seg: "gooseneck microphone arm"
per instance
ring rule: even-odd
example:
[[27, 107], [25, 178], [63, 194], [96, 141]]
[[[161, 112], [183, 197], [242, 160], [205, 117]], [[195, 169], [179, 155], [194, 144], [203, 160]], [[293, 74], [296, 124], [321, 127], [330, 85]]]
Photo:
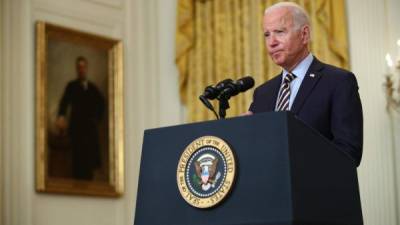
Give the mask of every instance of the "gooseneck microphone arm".
[[199, 98], [207, 108], [211, 110], [214, 114], [217, 120], [218, 118], [219, 120], [219, 117], [213, 106], [209, 101], [204, 95], [200, 95]]

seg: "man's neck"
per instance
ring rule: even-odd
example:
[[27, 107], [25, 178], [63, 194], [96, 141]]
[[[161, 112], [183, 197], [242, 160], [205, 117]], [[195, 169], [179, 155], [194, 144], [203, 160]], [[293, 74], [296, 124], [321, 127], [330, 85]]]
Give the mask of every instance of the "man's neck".
[[310, 52], [307, 48], [307, 50], [303, 52], [300, 56], [300, 58], [299, 56], [297, 61], [296, 59], [296, 63], [291, 66], [284, 67], [282, 68], [289, 72], [291, 72], [306, 58], [309, 54]]

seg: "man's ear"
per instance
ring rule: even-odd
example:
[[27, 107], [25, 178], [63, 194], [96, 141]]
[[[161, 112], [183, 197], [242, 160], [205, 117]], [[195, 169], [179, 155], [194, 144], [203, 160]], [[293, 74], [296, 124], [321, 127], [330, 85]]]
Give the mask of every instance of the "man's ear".
[[311, 33], [310, 33], [311, 31], [309, 25], [304, 25], [301, 29], [301, 34], [302, 40], [304, 44], [308, 44], [310, 41], [311, 37]]

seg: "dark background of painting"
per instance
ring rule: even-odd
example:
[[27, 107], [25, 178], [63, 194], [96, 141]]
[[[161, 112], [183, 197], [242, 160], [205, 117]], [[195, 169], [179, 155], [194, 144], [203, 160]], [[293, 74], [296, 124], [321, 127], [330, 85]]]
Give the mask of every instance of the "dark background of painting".
[[88, 61], [88, 79], [96, 85], [105, 98], [106, 104], [104, 115], [99, 127], [99, 137], [101, 149], [101, 168], [95, 172], [94, 180], [99, 181], [108, 181], [108, 170], [109, 166], [108, 147], [108, 116], [107, 112], [108, 104], [107, 92], [108, 88], [108, 63], [107, 50], [95, 48], [79, 44], [53, 39], [49, 39], [47, 53], [47, 103], [48, 155], [48, 174], [50, 177], [67, 178], [71, 178], [71, 154], [68, 137], [58, 135], [57, 129], [55, 125], [60, 100], [64, 92], [66, 86], [69, 81], [76, 79], [76, 72], [75, 61], [78, 56], [84, 56]]

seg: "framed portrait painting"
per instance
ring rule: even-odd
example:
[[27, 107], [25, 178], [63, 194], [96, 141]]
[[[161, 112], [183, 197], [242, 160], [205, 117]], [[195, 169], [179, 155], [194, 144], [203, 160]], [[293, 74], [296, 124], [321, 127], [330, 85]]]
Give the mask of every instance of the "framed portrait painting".
[[122, 45], [121, 41], [95, 35], [39, 21], [36, 26], [36, 190], [40, 192], [116, 197], [121, 195], [124, 191], [123, 124], [123, 66]]

